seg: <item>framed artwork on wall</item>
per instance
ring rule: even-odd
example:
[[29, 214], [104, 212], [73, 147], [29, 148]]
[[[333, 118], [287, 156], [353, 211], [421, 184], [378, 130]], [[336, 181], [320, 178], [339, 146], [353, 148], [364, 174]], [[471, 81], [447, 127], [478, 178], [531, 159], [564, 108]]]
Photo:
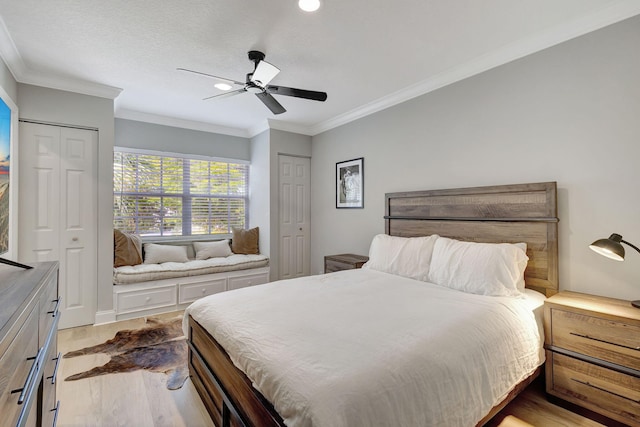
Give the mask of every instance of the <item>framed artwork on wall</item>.
[[17, 153], [18, 109], [16, 105], [4, 90], [0, 86], [0, 264], [7, 264], [24, 268], [31, 268], [31, 267], [11, 261], [17, 257], [17, 245], [18, 205], [17, 201], [18, 193], [18, 162]]
[[336, 163], [336, 208], [364, 208], [364, 159], [363, 157]]

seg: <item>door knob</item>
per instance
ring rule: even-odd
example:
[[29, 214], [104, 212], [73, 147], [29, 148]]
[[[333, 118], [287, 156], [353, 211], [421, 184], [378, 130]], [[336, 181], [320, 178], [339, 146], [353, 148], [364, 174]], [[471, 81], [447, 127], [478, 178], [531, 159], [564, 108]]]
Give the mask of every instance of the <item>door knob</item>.
[[73, 237], [72, 240], [73, 241], [75, 242], [79, 240], [78, 237]]

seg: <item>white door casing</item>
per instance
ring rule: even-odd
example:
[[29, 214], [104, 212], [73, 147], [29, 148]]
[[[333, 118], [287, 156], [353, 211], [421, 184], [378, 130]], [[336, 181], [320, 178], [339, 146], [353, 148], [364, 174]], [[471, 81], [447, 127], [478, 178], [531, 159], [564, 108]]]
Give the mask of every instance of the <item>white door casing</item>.
[[279, 180], [278, 184], [279, 198], [279, 279], [285, 279], [310, 275], [310, 158], [279, 155]]
[[22, 122], [20, 126], [20, 218], [19, 247], [21, 259], [25, 261], [49, 261], [58, 260], [60, 264], [59, 292], [62, 299], [61, 308], [62, 314], [59, 325], [60, 329], [94, 323], [97, 301], [97, 151], [98, 138], [97, 131]]

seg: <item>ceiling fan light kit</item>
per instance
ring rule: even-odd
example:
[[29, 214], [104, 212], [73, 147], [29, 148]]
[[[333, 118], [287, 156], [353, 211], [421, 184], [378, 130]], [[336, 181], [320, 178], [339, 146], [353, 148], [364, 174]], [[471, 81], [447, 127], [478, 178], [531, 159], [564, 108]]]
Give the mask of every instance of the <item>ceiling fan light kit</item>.
[[[243, 93], [250, 92], [254, 93], [269, 110], [274, 114], [281, 114], [287, 111], [272, 95], [282, 95], [324, 102], [327, 98], [326, 92], [313, 91], [282, 86], [269, 85], [270, 81], [277, 76], [280, 71], [276, 66], [264, 61], [265, 56], [263, 52], [253, 50], [248, 52], [248, 59], [254, 63], [254, 70], [246, 75], [246, 79], [244, 83], [231, 79], [205, 73], [182, 68], [178, 68], [178, 70], [197, 74], [213, 78], [220, 81], [213, 86], [226, 92], [225, 93], [204, 98], [204, 100], [216, 98], [224, 98]], [[242, 86], [242, 88], [231, 91], [233, 85]]]
[[218, 83], [214, 85], [214, 87], [220, 90], [227, 91], [233, 88], [232, 87], [230, 84], [224, 83]]

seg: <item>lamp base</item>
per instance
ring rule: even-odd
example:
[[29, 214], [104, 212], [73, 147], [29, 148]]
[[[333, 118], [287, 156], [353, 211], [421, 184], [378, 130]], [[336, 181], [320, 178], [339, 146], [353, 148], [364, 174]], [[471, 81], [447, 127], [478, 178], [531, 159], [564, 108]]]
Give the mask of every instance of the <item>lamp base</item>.
[[634, 300], [636, 301], [632, 301], [631, 304], [633, 307], [640, 308], [640, 300]]

